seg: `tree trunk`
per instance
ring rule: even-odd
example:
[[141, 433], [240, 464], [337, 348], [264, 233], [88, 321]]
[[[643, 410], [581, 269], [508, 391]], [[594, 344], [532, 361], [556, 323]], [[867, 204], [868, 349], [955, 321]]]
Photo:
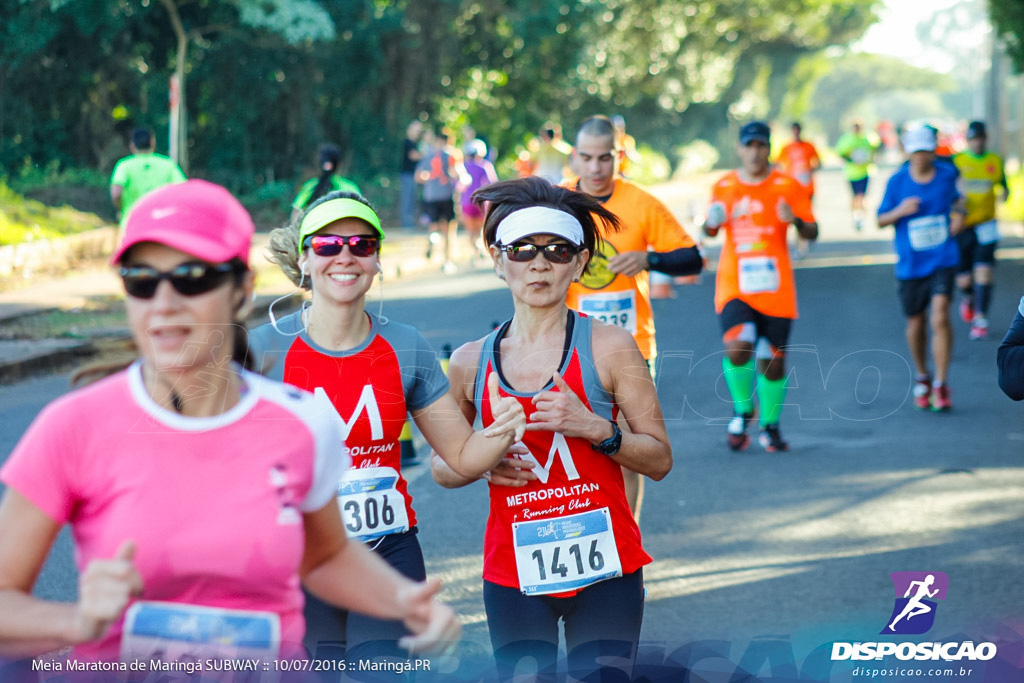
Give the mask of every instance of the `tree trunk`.
[[176, 161], [187, 176], [188, 170], [187, 127], [187, 107], [185, 73], [188, 45], [188, 36], [184, 28], [174, 0], [160, 0], [167, 11], [176, 37], [176, 60], [174, 77], [177, 89], [177, 107], [172, 107], [170, 126], [172, 133], [169, 156]]

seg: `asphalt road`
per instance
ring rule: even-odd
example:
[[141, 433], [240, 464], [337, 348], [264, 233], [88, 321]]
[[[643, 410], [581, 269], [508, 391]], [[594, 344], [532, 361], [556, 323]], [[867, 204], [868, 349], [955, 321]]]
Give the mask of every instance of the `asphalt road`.
[[[992, 641], [1000, 648], [994, 661], [953, 665], [951, 677], [930, 677], [915, 671], [935, 663], [912, 663], [909, 675], [881, 676], [879, 680], [1024, 681], [1024, 490], [1024, 406], [1009, 401], [996, 386], [995, 351], [1024, 289], [1024, 261], [1019, 261], [1019, 235], [1006, 239], [991, 314], [993, 335], [989, 341], [967, 342], [967, 327], [957, 319], [951, 381], [955, 409], [949, 414], [919, 413], [911, 405], [912, 368], [906, 348], [885, 232], [855, 233], [845, 212], [847, 190], [836, 172], [821, 178], [816, 206], [824, 237], [797, 272], [801, 317], [791, 334], [790, 387], [781, 427], [793, 450], [784, 454], [766, 454], [755, 445], [738, 455], [725, 447], [725, 422], [732, 413], [721, 373], [720, 335], [712, 304], [713, 274], [698, 284], [676, 288], [677, 298], [655, 301], [659, 348], [658, 387], [676, 463], [666, 480], [648, 485], [641, 529], [654, 562], [644, 570], [648, 592], [639, 673], [653, 680], [683, 680], [679, 663], [688, 661], [693, 681], [737, 681], [752, 673], [764, 680], [856, 681], [853, 667], [907, 665], [898, 661], [828, 662], [831, 642], [879, 641], [897, 597], [889, 574], [900, 571], [945, 572], [950, 586], [927, 635], [901, 637], [911, 641]], [[488, 499], [482, 482], [454, 492], [439, 488], [421, 465], [409, 471], [429, 571], [445, 579], [445, 596], [462, 616], [466, 634], [457, 659], [443, 661], [443, 680], [473, 680], [485, 670], [489, 650], [481, 597], [481, 546]], [[446, 277], [422, 277], [384, 285], [384, 315], [418, 327], [437, 349], [480, 337], [512, 313], [508, 293], [487, 269]], [[42, 404], [64, 391], [65, 378], [56, 376], [0, 388], [0, 453], [6, 454]], [[74, 578], [66, 536], [53, 553], [37, 590], [48, 598], [69, 599], [74, 593]], [[691, 202], [686, 192], [665, 192], [670, 204], [685, 218]], [[376, 312], [378, 289], [373, 290], [370, 306]]]

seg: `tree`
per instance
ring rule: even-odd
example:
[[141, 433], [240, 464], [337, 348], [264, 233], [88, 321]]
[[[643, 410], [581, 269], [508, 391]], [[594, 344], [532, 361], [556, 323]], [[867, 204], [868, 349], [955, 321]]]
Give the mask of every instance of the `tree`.
[[1020, 0], [988, 0], [989, 14], [998, 35], [1003, 42], [1006, 53], [1012, 62], [1016, 73], [1024, 73], [1024, 14]]

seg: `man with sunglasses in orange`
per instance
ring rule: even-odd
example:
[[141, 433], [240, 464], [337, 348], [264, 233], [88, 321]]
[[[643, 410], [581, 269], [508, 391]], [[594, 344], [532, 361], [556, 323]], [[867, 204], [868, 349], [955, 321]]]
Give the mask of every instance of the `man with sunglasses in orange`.
[[[616, 232], [602, 230], [602, 247], [593, 257], [588, 270], [568, 291], [567, 302], [569, 307], [608, 323], [625, 328], [633, 334], [653, 376], [656, 356], [655, 327], [649, 292], [649, 271], [657, 271], [671, 276], [696, 275], [703, 269], [703, 258], [694, 241], [662, 202], [636, 184], [621, 177], [619, 171], [623, 150], [618, 147], [615, 126], [607, 116], [594, 116], [585, 120], [578, 131], [573, 155], [574, 169], [579, 176], [566, 187], [588, 194], [617, 216], [622, 228]], [[623, 469], [630, 507], [638, 520], [642, 504], [643, 480], [632, 471]]]

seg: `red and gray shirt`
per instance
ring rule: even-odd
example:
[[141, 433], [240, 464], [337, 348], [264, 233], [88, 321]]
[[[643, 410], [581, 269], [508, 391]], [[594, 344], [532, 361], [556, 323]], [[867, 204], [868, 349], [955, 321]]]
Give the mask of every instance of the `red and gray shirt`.
[[339, 454], [351, 456], [352, 468], [339, 483], [338, 495], [348, 535], [366, 542], [386, 535], [406, 531], [417, 524], [407, 483], [401, 473], [401, 449], [399, 438], [409, 413], [429, 406], [448, 392], [449, 383], [430, 344], [414, 327], [383, 320], [367, 312], [372, 330], [362, 344], [347, 351], [331, 351], [317, 345], [302, 328], [300, 312], [277, 321], [277, 329], [267, 324], [251, 332], [250, 343], [255, 352], [256, 368], [270, 377], [315, 393], [323, 409], [333, 411], [344, 443], [338, 443]]

